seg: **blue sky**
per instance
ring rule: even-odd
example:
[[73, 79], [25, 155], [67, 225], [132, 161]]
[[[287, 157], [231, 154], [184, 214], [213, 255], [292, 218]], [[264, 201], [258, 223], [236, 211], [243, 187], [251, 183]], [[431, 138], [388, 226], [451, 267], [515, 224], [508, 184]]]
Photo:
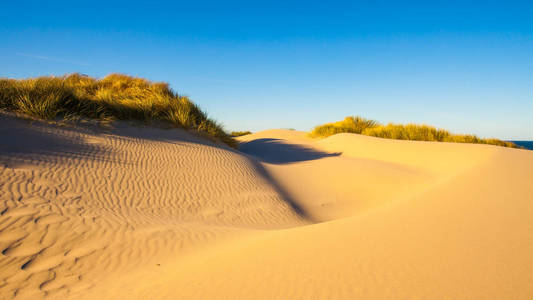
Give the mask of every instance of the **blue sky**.
[[533, 140], [533, 3], [529, 1], [413, 1], [407, 2], [367, 1], [223, 1], [156, 2], [116, 1], [78, 3], [58, 1], [53, 2], [11, 1], [2, 4], [0, 12], [0, 76], [16, 78], [79, 72], [98, 77], [114, 72], [119, 72], [167, 82], [177, 91], [190, 97], [229, 130], [259, 130], [271, 128], [293, 128], [306, 131], [321, 123], [338, 120], [348, 115], [358, 115], [384, 122], [406, 122], [427, 123], [459, 133], [474, 133], [484, 137], [525, 140]]

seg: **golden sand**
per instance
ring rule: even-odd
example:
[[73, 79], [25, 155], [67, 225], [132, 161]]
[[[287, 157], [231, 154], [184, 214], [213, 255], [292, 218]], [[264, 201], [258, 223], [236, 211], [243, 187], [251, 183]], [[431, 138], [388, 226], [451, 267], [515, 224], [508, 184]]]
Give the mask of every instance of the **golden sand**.
[[321, 140], [309, 139], [303, 131], [271, 130], [241, 137], [241, 152], [205, 141], [180, 130], [168, 130], [119, 124], [110, 129], [87, 127], [62, 127], [0, 115], [0, 299], [429, 299], [533, 299], [533, 151], [481, 145], [388, 140], [352, 134], [339, 134]]

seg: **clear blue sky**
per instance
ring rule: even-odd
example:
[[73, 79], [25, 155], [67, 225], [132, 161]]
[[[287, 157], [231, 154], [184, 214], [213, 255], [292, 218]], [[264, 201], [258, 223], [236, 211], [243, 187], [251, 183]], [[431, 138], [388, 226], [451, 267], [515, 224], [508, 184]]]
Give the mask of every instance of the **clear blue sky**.
[[359, 115], [381, 121], [427, 123], [461, 133], [474, 133], [481, 136], [508, 139], [533, 140], [533, 1], [411, 1], [407, 3], [382, 1], [230, 1], [142, 2], [86, 1], [82, 4], [71, 1], [5, 1], [0, 10], [0, 76], [17, 78], [77, 72], [99, 77], [114, 71], [169, 82], [176, 91], [189, 96], [213, 117], [223, 123], [230, 130], [259, 130], [271, 128], [293, 128], [306, 131], [318, 124], [341, 119], [348, 115]]

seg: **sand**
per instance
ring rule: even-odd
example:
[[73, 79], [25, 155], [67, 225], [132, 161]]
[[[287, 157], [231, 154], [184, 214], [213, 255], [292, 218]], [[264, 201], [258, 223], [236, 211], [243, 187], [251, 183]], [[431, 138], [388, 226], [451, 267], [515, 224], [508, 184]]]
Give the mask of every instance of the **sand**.
[[241, 152], [216, 144], [177, 129], [165, 129], [117, 123], [108, 128], [93, 126], [61, 126], [25, 120], [2, 114], [0, 122], [0, 299], [416, 299], [533, 299], [533, 151], [478, 145], [388, 140], [352, 134], [340, 134], [320, 140], [310, 139], [303, 131], [271, 130], [240, 137]]

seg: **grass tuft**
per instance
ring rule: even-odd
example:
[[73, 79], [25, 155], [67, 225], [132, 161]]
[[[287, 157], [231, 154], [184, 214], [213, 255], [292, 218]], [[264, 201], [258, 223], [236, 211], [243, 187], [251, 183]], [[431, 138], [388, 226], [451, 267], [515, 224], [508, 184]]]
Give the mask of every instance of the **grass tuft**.
[[253, 133], [249, 131], [234, 131], [229, 134], [233, 137], [237, 137], [247, 135]]
[[340, 133], [354, 133], [383, 138], [405, 140], [429, 141], [466, 143], [487, 144], [515, 148], [520, 147], [511, 142], [494, 139], [486, 139], [480, 138], [474, 135], [465, 135], [453, 134], [443, 129], [439, 129], [432, 126], [415, 124], [396, 124], [390, 123], [386, 125], [381, 125], [376, 121], [365, 119], [357, 116], [355, 117], [348, 117], [341, 121], [317, 126], [313, 130], [310, 135], [314, 137], [325, 137]]
[[339, 133], [352, 133], [361, 134], [365, 129], [369, 128], [373, 128], [379, 125], [376, 121], [365, 119], [361, 117], [357, 116], [350, 116], [341, 121], [326, 124], [315, 127], [313, 131], [311, 132], [311, 136], [318, 137], [325, 137]]
[[144, 122], [157, 121], [164, 121], [178, 127], [197, 132], [206, 137], [223, 142], [235, 148], [236, 143], [231, 136], [224, 131], [221, 125], [212, 119], [187, 97], [179, 95], [172, 90], [167, 83], [153, 82], [144, 79], [121, 74], [111, 74], [101, 79], [97, 79], [75, 73], [70, 75], [55, 77], [51, 76], [17, 80], [13, 79], [0, 79], [0, 109], [25, 114], [32, 117], [49, 120], [60, 118], [68, 119], [79, 117], [84, 117], [102, 120], [139, 120]]

